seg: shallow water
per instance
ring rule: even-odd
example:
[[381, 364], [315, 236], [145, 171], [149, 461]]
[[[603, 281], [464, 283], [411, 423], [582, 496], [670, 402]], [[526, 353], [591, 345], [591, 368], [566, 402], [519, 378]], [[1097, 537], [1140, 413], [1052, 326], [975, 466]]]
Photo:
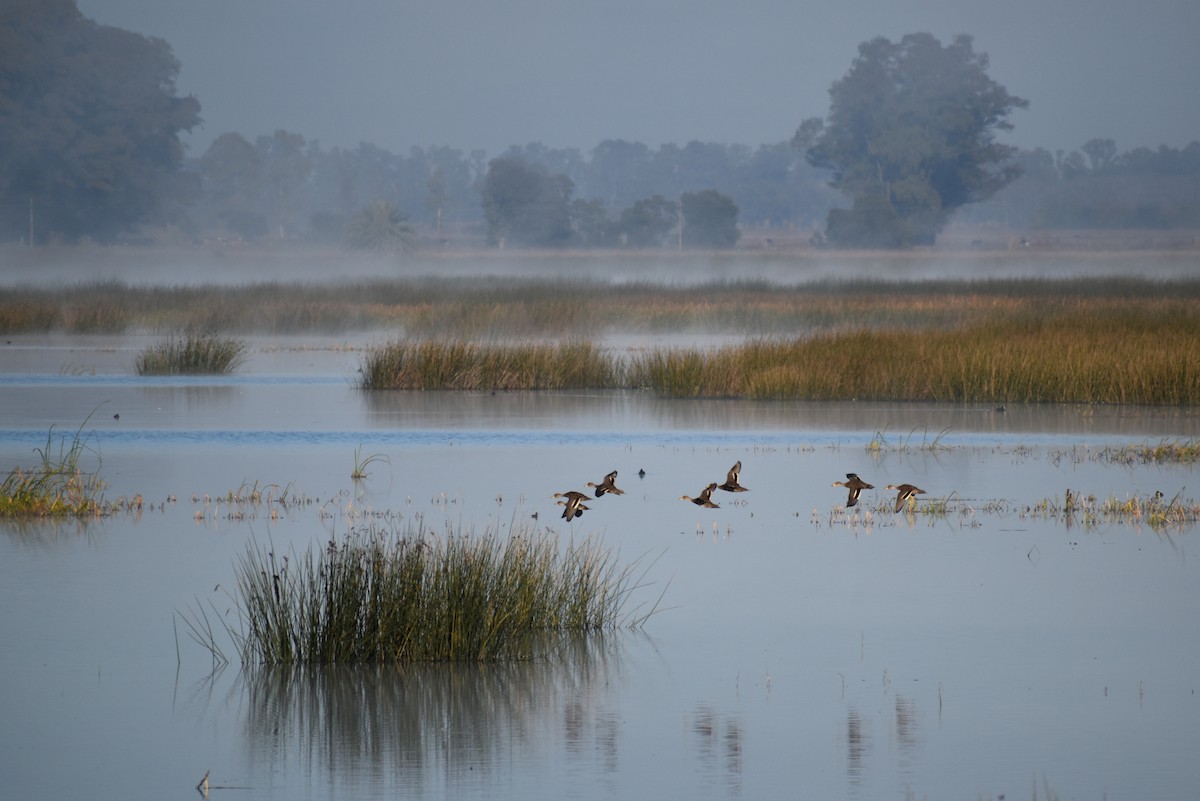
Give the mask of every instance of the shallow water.
[[[143, 511], [84, 523], [0, 522], [0, 764], [5, 796], [19, 798], [166, 796], [187, 794], [208, 770], [212, 787], [250, 787], [255, 798], [761, 798], [1048, 797], [1171, 799], [1200, 796], [1190, 756], [1200, 733], [1200, 573], [1191, 554], [1195, 530], [1038, 515], [1033, 507], [1070, 489], [1079, 497], [1196, 496], [1195, 467], [1115, 463], [1104, 449], [1200, 436], [1200, 418], [1184, 410], [1057, 407], [966, 408], [919, 404], [820, 404], [662, 401], [644, 393], [363, 393], [353, 388], [358, 352], [291, 340], [259, 343], [238, 377], [146, 380], [130, 375], [133, 356], [121, 343], [20, 341], [0, 351], [0, 469], [32, 464], [36, 449], [80, 429], [113, 497], [142, 494]], [[536, 523], [570, 536], [595, 535], [646, 572], [635, 603], [660, 608], [642, 630], [566, 644], [554, 659], [518, 665], [212, 672], [208, 654], [189, 639], [176, 610], [226, 611], [234, 563], [250, 542], [300, 552], [369, 519], [507, 528], [538, 514]], [[596, 500], [584, 517], [565, 525], [551, 495], [599, 479], [613, 468], [626, 495]], [[739, 459], [748, 493], [716, 495], [721, 509], [703, 510], [677, 499], [717, 480]], [[947, 500], [948, 514], [892, 514], [884, 485], [906, 481], [925, 488], [924, 506]], [[875, 484], [855, 510], [844, 511], [845, 491], [829, 485], [849, 470]], [[249, 486], [300, 501], [287, 507], [239, 500]], [[363, 483], [350, 480], [356, 453], [382, 456]]]

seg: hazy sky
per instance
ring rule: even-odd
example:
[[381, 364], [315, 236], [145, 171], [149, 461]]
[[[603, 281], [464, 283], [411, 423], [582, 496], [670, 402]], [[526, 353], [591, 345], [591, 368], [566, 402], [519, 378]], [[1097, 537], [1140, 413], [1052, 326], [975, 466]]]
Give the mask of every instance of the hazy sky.
[[1011, 116], [1017, 128], [1002, 140], [1023, 147], [1075, 149], [1092, 137], [1113, 138], [1122, 152], [1137, 146], [1183, 146], [1200, 137], [1200, 1], [1180, 0], [422, 0], [77, 0], [85, 17], [167, 40], [182, 64], [177, 89], [200, 100], [204, 125], [186, 139], [197, 156], [220, 134], [234, 129], [250, 138], [282, 128], [320, 141], [323, 147], [353, 147], [364, 140], [401, 154], [413, 146], [444, 145], [496, 155], [509, 145], [532, 143], [589, 150], [605, 138], [625, 138], [652, 146], [695, 140], [756, 145], [789, 139], [802, 119], [827, 113], [829, 85], [847, 72], [861, 42], [880, 35], [895, 41], [908, 32], [928, 31], [945, 43], [965, 32], [990, 59], [989, 75], [1032, 106]]

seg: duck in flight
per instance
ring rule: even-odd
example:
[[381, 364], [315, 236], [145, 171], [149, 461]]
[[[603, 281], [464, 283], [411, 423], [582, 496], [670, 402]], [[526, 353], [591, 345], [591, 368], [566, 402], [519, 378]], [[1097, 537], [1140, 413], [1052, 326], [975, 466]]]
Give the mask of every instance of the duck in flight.
[[750, 491], [745, 487], [739, 484], [739, 478], [742, 465], [740, 460], [728, 471], [726, 481], [717, 488], [730, 492], [741, 492]]
[[898, 493], [894, 511], [899, 512], [911, 498], [915, 504], [916, 494], [924, 494], [925, 491], [911, 484], [906, 484], [894, 485], [889, 484], [886, 488], [888, 490], [896, 490]]
[[564, 507], [562, 518], [569, 521], [577, 517], [581, 517], [583, 512], [590, 509], [583, 502], [590, 497], [584, 493], [572, 490], [564, 493], [555, 493], [553, 497], [563, 499], [556, 502]]
[[706, 508], [720, 508], [719, 505], [711, 500], [711, 496], [718, 486], [714, 481], [701, 491], [699, 496], [694, 498], [686, 495], [680, 496], [680, 500], [685, 500]]
[[835, 481], [832, 486], [844, 487], [848, 489], [848, 496], [845, 506], [848, 508], [855, 506], [863, 489], [872, 489], [875, 487], [863, 481], [856, 473], [846, 473], [846, 481]]
[[598, 484], [588, 481], [587, 486], [594, 489], [595, 495], [598, 499], [607, 493], [617, 495], [621, 495], [625, 492], [615, 486], [615, 480], [619, 471], [614, 470], [606, 475], [602, 481]]

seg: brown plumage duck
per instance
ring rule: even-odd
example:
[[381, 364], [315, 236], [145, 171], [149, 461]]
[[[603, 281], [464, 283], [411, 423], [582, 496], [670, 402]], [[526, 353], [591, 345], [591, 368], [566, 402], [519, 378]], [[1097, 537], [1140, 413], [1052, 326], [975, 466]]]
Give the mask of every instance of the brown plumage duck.
[[587, 486], [594, 489], [595, 497], [599, 498], [606, 494], [622, 495], [625, 492], [615, 486], [615, 480], [619, 472], [615, 470], [606, 475], [602, 481], [598, 484], [588, 481]]
[[897, 512], [901, 510], [907, 502], [911, 499], [915, 502], [915, 496], [918, 494], [924, 494], [925, 491], [911, 484], [906, 484], [894, 485], [889, 484], [886, 488], [888, 490], [896, 490], [898, 493], [894, 510]]
[[718, 504], [714, 503], [711, 499], [711, 495], [717, 489], [717, 485], [714, 481], [701, 491], [700, 495], [695, 498], [686, 495], [680, 496], [680, 500], [685, 500], [706, 508], [720, 508]]
[[848, 495], [845, 507], [848, 508], [853, 507], [858, 501], [861, 491], [865, 489], [873, 489], [874, 486], [865, 482], [856, 473], [846, 473], [846, 481], [836, 481], [831, 485], [848, 489]]
[[742, 465], [740, 460], [728, 471], [725, 483], [719, 485], [719, 489], [730, 492], [742, 492], [749, 491], [749, 489], [739, 484], [739, 478]]
[[563, 499], [556, 502], [564, 507], [562, 518], [569, 521], [576, 517], [580, 517], [584, 511], [589, 509], [583, 502], [589, 499], [589, 495], [574, 490], [561, 493], [555, 493], [553, 497]]

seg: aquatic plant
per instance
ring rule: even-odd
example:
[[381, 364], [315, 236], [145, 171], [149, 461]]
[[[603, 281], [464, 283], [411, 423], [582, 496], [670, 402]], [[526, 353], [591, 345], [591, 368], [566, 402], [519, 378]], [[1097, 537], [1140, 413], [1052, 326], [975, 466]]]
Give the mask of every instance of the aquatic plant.
[[[490, 256], [485, 260], [495, 276], [437, 277], [456, 261], [452, 256], [413, 258], [426, 277], [328, 284], [267, 282], [234, 286], [198, 285], [151, 287], [109, 281], [54, 288], [14, 287], [0, 298], [0, 332], [13, 333], [58, 330], [80, 333], [131, 330], [207, 330], [230, 334], [237, 332], [341, 331], [386, 328], [413, 337], [572, 337], [601, 333], [706, 332], [745, 337], [795, 337], [863, 330], [946, 330], [993, 321], [1027, 325], [1070, 313], [1102, 321], [1121, 309], [1133, 320], [1160, 315], [1196, 318], [1200, 291], [1199, 280], [1156, 281], [1142, 278], [937, 280], [831, 279], [787, 286], [765, 281], [716, 280], [681, 286], [653, 281], [612, 283], [602, 273], [614, 256], [542, 255], [547, 276], [560, 271], [564, 278], [504, 277], [502, 268], [517, 257]], [[637, 272], [638, 259], [627, 256], [627, 265]], [[653, 275], [653, 263], [641, 273]]]
[[350, 476], [355, 481], [363, 480], [369, 476], [367, 468], [374, 463], [378, 462], [390, 464], [390, 460], [386, 455], [380, 454], [373, 454], [364, 457], [361, 453], [361, 445], [355, 449], [353, 467]]
[[1169, 498], [1158, 492], [1147, 495], [1109, 496], [1102, 499], [1092, 494], [1077, 493], [1067, 490], [1061, 498], [1045, 498], [1022, 511], [1021, 516], [1058, 520], [1068, 526], [1078, 523], [1087, 529], [1118, 523], [1132, 525], [1144, 524], [1155, 530], [1192, 528], [1200, 522], [1200, 502], [1183, 498], [1181, 492]]
[[[639, 616], [626, 608], [631, 592], [637, 587], [634, 564], [623, 566], [594, 539], [562, 544], [553, 532], [518, 522], [504, 535], [493, 525], [480, 534], [462, 526], [438, 534], [415, 522], [400, 530], [394, 521], [385, 526], [373, 521], [306, 553], [285, 555], [252, 543], [236, 567], [235, 624], [227, 627], [243, 664], [390, 663], [417, 661], [488, 661], [532, 658], [549, 650], [563, 634], [641, 625], [654, 610]], [[205, 614], [192, 614], [188, 620], [194, 637], [216, 654], [221, 651]]]
[[[114, 511], [114, 506], [105, 502], [103, 498], [104, 482], [97, 471], [87, 472], [79, 464], [87, 448], [88, 437], [82, 434], [86, 419], [69, 442], [62, 436], [55, 451], [54, 428], [50, 429], [45, 447], [34, 450], [39, 456], [40, 464], [30, 468], [14, 467], [0, 484], [0, 517], [99, 516]], [[120, 506], [139, 505], [140, 499], [123, 500]]]
[[620, 386], [620, 365], [594, 345], [576, 341], [552, 343], [481, 344], [461, 339], [394, 342], [376, 349], [366, 356], [362, 365], [360, 389], [475, 390], [601, 388]]
[[139, 375], [217, 374], [230, 373], [242, 363], [246, 349], [245, 343], [231, 338], [206, 335], [189, 335], [181, 339], [174, 338], [146, 349], [136, 358], [135, 369]]

